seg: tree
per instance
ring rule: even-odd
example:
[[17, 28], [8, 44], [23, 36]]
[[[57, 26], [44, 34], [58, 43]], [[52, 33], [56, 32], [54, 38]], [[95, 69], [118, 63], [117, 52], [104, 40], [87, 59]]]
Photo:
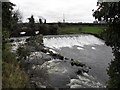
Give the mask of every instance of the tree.
[[13, 11], [12, 19], [13, 18], [11, 27], [10, 32], [10, 36], [19, 36], [19, 31], [20, 33], [22, 26], [18, 23], [22, 23], [22, 18], [21, 14], [19, 10], [17, 10]]
[[13, 18], [16, 22], [17, 23], [21, 23], [22, 21], [22, 16], [19, 10], [15, 10], [13, 13]]
[[21, 67], [20, 69], [20, 64], [19, 66], [18, 62], [16, 58], [16, 55], [13, 53], [11, 51], [10, 47], [12, 47], [8, 44], [8, 40], [6, 40], [10, 37], [9, 34], [10, 31], [13, 23], [14, 18], [12, 17], [14, 16], [12, 12], [13, 8], [15, 5], [13, 3], [9, 2], [3, 2], [2, 5], [2, 77], [3, 75], [2, 80], [2, 88], [23, 88], [27, 87], [27, 85], [29, 81], [29, 79], [27, 75]]
[[11, 27], [12, 22], [11, 24], [11, 22], [13, 18], [12, 19], [12, 14], [13, 6], [14, 6], [16, 5], [10, 2], [6, 2], [8, 3], [3, 2], [2, 5], [2, 28], [5, 28], [10, 29]]
[[34, 24], [35, 23], [33, 15], [29, 18], [27, 19], [29, 19], [29, 23]]
[[35, 20], [33, 16], [33, 14], [29, 19], [28, 17], [30, 30], [29, 31], [30, 35], [35, 35], [35, 28], [36, 30], [35, 24]]
[[44, 24], [46, 24], [46, 18], [44, 21]]
[[7, 40], [9, 37], [9, 33], [11, 26], [12, 23], [10, 22], [14, 19], [12, 19], [12, 14], [13, 6], [15, 6], [13, 3], [9, 2], [5, 3], [4, 1], [2, 4], [2, 48], [4, 51], [5, 47], [6, 42], [7, 44]]
[[105, 2], [99, 3], [98, 1], [98, 4], [99, 8], [95, 11], [94, 11], [93, 15], [95, 18], [96, 19], [99, 21], [101, 21], [102, 20], [107, 22], [108, 23], [108, 27], [106, 31], [103, 34], [104, 40], [105, 40], [107, 45], [112, 47], [113, 54], [115, 58], [111, 62], [109, 65], [107, 72], [109, 76], [109, 79], [107, 87], [110, 88], [120, 88], [120, 27], [119, 29], [120, 25], [120, 2]]
[[39, 22], [41, 24], [43, 24], [42, 19], [40, 17]]

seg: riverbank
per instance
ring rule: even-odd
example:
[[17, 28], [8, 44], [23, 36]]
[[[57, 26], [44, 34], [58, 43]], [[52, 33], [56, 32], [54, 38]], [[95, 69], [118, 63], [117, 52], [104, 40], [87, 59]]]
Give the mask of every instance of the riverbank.
[[83, 34], [87, 34], [94, 35], [94, 36], [99, 38], [103, 40], [104, 40], [104, 38], [102, 34], [106, 29], [106, 26], [102, 26], [100, 25], [96, 26], [90, 25], [70, 25], [72, 26], [67, 25], [63, 27], [60, 27], [58, 30], [58, 35], [76, 35], [80, 34], [78, 35]]
[[93, 26], [83, 25], [85, 26], [81, 25], [70, 25], [72, 26], [67, 25], [63, 27], [60, 27], [58, 30], [58, 34], [62, 35], [69, 34], [67, 35], [71, 34], [75, 34], [88, 33], [97, 34], [97, 35], [103, 32], [105, 28], [106, 30], [106, 27], [104, 26]]

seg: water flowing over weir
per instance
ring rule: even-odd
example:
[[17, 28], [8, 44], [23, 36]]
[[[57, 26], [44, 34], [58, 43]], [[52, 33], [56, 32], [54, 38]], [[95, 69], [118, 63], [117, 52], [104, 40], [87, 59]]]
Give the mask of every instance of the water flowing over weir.
[[109, 64], [112, 58], [113, 58], [112, 53], [112, 52], [111, 48], [105, 45], [104, 41], [92, 35], [86, 35], [88, 34], [84, 35], [86, 34], [82, 35], [52, 35], [44, 36], [44, 40], [43, 41], [45, 46], [51, 49], [51, 51], [53, 51], [57, 53], [59, 53], [64, 56], [70, 58], [77, 60], [79, 60], [79, 61], [84, 63], [91, 67], [91, 69], [89, 73], [91, 75], [101, 83], [102, 83], [104, 86], [107, 80], [108, 80], [108, 76], [107, 75], [106, 70], [108, 66], [108, 62]]
[[44, 39], [44, 45], [47, 47], [58, 49], [62, 48], [63, 47], [72, 47], [76, 45], [77, 46], [84, 47], [84, 45], [104, 45], [104, 41], [101, 40], [91, 35], [59, 35], [57, 36], [45, 36]]
[[[11, 52], [15, 53], [19, 46], [25, 46], [30, 52], [30, 56], [25, 60], [20, 61], [25, 64], [25, 68], [27, 69], [27, 73], [30, 77], [31, 82], [34, 82], [37, 87], [44, 88], [48, 87], [67, 88], [101, 88], [105, 87], [105, 84], [108, 79], [106, 72], [107, 67], [109, 62], [110, 62], [113, 57], [111, 48], [105, 45], [104, 41], [92, 35], [85, 34], [81, 35], [52, 35], [44, 36], [43, 39], [44, 46], [42, 46], [43, 51], [34, 49], [35, 47], [35, 43], [34, 45], [33, 43], [31, 48], [27, 43], [28, 38], [30, 41], [30, 37], [20, 37], [10, 38], [11, 43], [12, 47]], [[36, 47], [39, 47], [39, 43], [38, 46]]]

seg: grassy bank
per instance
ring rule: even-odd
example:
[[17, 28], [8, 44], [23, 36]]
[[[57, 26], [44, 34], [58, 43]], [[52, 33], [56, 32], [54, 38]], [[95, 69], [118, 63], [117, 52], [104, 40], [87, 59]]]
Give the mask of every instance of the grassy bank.
[[58, 32], [60, 35], [69, 34], [75, 34], [88, 33], [97, 34], [98, 35], [102, 32], [104, 32], [102, 31], [106, 28], [102, 26], [89, 26], [85, 25], [87, 26], [67, 26], [60, 28], [59, 28]]
[[16, 64], [14, 64], [3, 62], [3, 74], [2, 81], [3, 79], [2, 87], [5, 88], [28, 88], [29, 86], [29, 79], [27, 75], [24, 70], [20, 68], [19, 64], [14, 65]]
[[16, 58], [16, 54], [12, 53], [10, 50], [11, 47], [8, 43], [7, 45], [6, 43], [5, 48], [2, 52], [2, 77], [3, 75], [2, 80], [2, 88], [27, 88], [31, 87], [30, 84], [30, 82], [29, 77], [25, 71], [20, 65], [18, 62], [18, 60]]

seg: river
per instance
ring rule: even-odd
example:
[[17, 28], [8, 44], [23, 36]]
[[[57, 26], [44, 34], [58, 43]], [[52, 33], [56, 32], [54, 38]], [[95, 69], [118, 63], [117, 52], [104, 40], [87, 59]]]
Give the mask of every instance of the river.
[[55, 52], [59, 53], [64, 56], [72, 59], [79, 60], [79, 61], [84, 63], [91, 67], [91, 71], [90, 69], [89, 74], [94, 76], [98, 81], [104, 85], [107, 81], [108, 80], [108, 76], [106, 70], [108, 66], [108, 62], [109, 64], [112, 58], [113, 58], [112, 51], [110, 47], [106, 46], [104, 41], [92, 35], [86, 35], [88, 34], [84, 35], [86, 34], [82, 35], [54, 35], [44, 36], [44, 44], [45, 46], [50, 48]]
[[[44, 49], [50, 49], [48, 50], [54, 53], [60, 54], [65, 57], [64, 58], [64, 59], [55, 58], [52, 56], [51, 56], [49, 52], [33, 51], [31, 53], [28, 59], [26, 61], [25, 59], [26, 66], [28, 69], [28, 74], [30, 75], [32, 82], [35, 82], [37, 86], [41, 88], [42, 87], [44, 88], [48, 86], [52, 87], [61, 88], [102, 88], [106, 86], [106, 82], [108, 81], [108, 76], [106, 70], [108, 66], [108, 65], [113, 57], [111, 48], [107, 46], [106, 46], [104, 41], [92, 35], [86, 34], [83, 34], [79, 35], [48, 35], [43, 37], [43, 43], [45, 47]], [[12, 45], [12, 52], [15, 52], [19, 46], [20, 45], [27, 43], [26, 40], [26, 39], [30, 37], [19, 37], [15, 38], [10, 38], [15, 40], [11, 43]], [[72, 64], [73, 62], [78, 63], [82, 63], [87, 65], [85, 66], [77, 66]], [[88, 71], [90, 72], [85, 72]], [[79, 74], [78, 72], [79, 70]]]

